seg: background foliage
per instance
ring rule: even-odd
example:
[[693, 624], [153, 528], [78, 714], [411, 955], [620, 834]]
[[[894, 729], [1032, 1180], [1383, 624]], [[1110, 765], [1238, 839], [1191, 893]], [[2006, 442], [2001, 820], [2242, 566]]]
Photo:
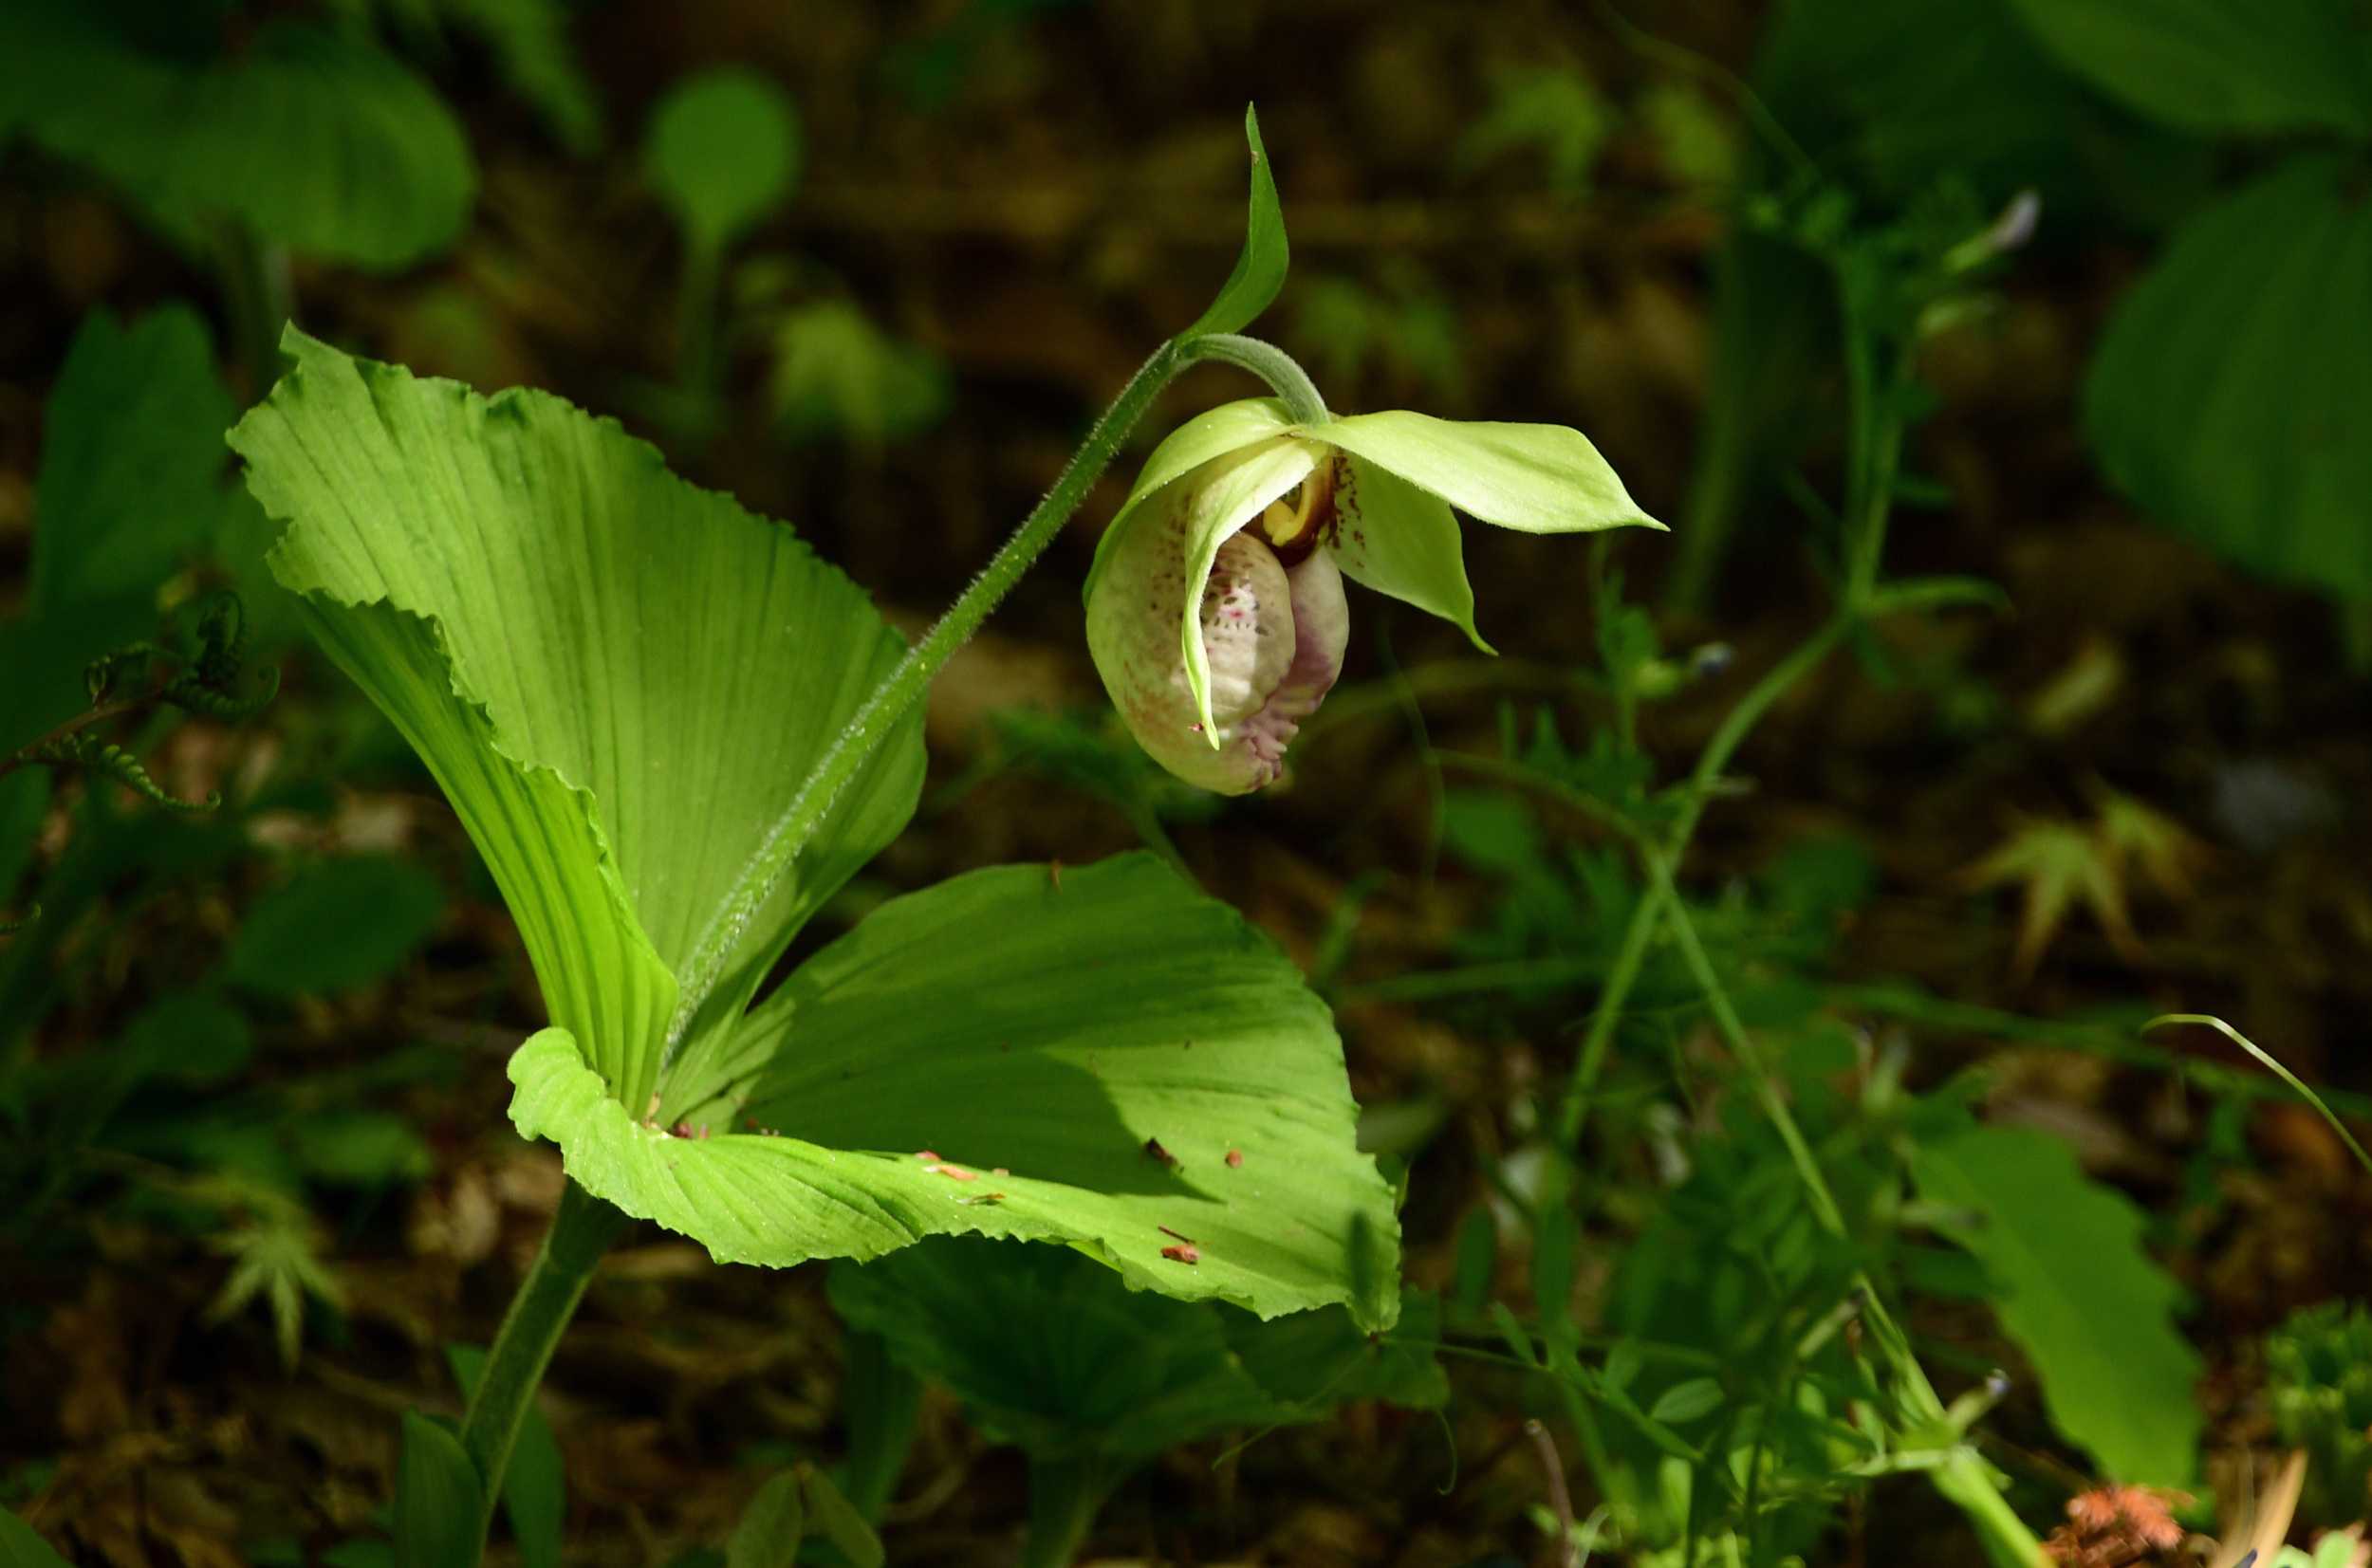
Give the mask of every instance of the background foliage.
[[[1335, 1006], [1366, 1150], [1382, 1157], [1408, 1237], [1402, 1282], [1362, 1281], [1375, 1343], [1330, 1310], [1267, 1342], [1235, 1308], [1130, 1296], [1075, 1253], [940, 1241], [876, 1265], [731, 1271], [658, 1227], [635, 1230], [596, 1282], [502, 1501], [523, 1560], [765, 1561], [767, 1549], [970, 1564], [1009, 1555], [1037, 1494], [1103, 1504], [1090, 1538], [1110, 1558], [1429, 1566], [1546, 1560], [1567, 1527], [1543, 1466], [1571, 1474], [1574, 1532], [1633, 1561], [1982, 1561], [1976, 1538], [1918, 1473], [1970, 1454], [2069, 1561], [2126, 1538], [2066, 1505], [2108, 1481], [2188, 1487], [2188, 1525], [2218, 1533], [2249, 1456], [2307, 1449], [2297, 1536], [2364, 1514], [2360, 1312], [2372, 1196], [2329, 1127], [2214, 1036], [2132, 1033], [2154, 1011], [2229, 1016], [2357, 1118], [2365, 1107], [2372, 641], [2370, 34], [2344, 5], [2162, 0], [1692, 0], [1658, 9], [968, 1], [912, 8], [545, 0], [21, 1], [0, 29], [0, 756], [72, 724], [74, 746], [0, 774], [1, 1232], [0, 1544], [112, 1562], [400, 1561], [390, 1519], [436, 1514], [444, 1428], [559, 1193], [555, 1155], [504, 1125], [505, 1058], [545, 1018], [501, 863], [346, 675], [428, 634], [391, 611], [304, 609], [263, 567], [278, 526], [234, 483], [222, 434], [280, 374], [278, 325], [476, 389], [548, 388], [622, 433], [527, 399], [521, 442], [595, 440], [646, 517], [794, 519], [813, 600], [862, 665], [958, 592], [1150, 343], [1210, 298], [1242, 235], [1242, 104], [1259, 101], [1296, 265], [1262, 331], [1302, 358], [1336, 406], [1578, 425], [1674, 534], [1587, 545], [1467, 530], [1488, 663], [1453, 628], [1371, 601], [1288, 789], [1223, 807], [1158, 775], [1096, 710], [1077, 594], [1126, 464], [943, 680], [877, 801], [881, 858], [793, 890], [769, 930], [827, 975], [865, 955], [861, 919], [916, 887], [1017, 859], [1066, 865], [1077, 921], [1173, 886], [1140, 845], [1232, 905]], [[1998, 582], [2015, 617], [1963, 607], [1868, 621], [1778, 704], [1722, 779], [1671, 896], [1695, 943], [1622, 936], [1665, 894], [1625, 833], [1671, 826], [1689, 763], [1849, 579], [1854, 497], [1896, 513], [1888, 573]], [[637, 835], [747, 819], [843, 693], [807, 671], [754, 668], [716, 634], [652, 693], [654, 736], [703, 767], [698, 815], [609, 800]], [[413, 585], [418, 609], [481, 594], [558, 626], [701, 620], [690, 549], [607, 574], [635, 596], [588, 610], [530, 556]], [[903, 959], [949, 1009], [990, 992], [956, 920]], [[434, 649], [413, 668], [422, 725], [510, 723], [493, 684], [454, 692]], [[1937, 1385], [1932, 1420], [1896, 1427], [1880, 1298]], [[645, 939], [655, 997], [684, 935], [628, 863], [618, 931]], [[996, 924], [1056, 896], [1002, 872], [919, 896]], [[878, 1105], [776, 1083], [782, 1118], [876, 1143]], [[1775, 1084], [1834, 1195], [1832, 1227], [1756, 1096]], [[1214, 368], [1171, 391], [1139, 443], [1245, 388]], [[434, 425], [489, 406], [392, 377], [369, 391]], [[457, 653], [475, 679], [521, 676], [499, 641]], [[911, 1091], [959, 1123], [960, 1062]], [[834, 1024], [855, 1037], [897, 1024], [854, 994]], [[301, 637], [306, 614], [346, 627], [335, 663]], [[1078, 1474], [1081, 1433], [1123, 1463]]]

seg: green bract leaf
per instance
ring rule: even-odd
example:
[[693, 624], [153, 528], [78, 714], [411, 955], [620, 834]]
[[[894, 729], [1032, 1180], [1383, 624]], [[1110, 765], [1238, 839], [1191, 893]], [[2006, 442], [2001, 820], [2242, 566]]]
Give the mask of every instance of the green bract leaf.
[[1485, 422], [1453, 422], [1404, 410], [1348, 416], [1307, 431], [1308, 434], [1387, 470], [1483, 522], [1536, 534], [1587, 531], [1621, 526], [1663, 526], [1638, 507], [1610, 466], [1582, 434], [1566, 427]]
[[1282, 286], [1289, 264], [1289, 249], [1279, 198], [1257, 122], [1256, 109], [1248, 106], [1245, 126], [1251, 159], [1251, 193], [1245, 242], [1230, 277], [1206, 311], [1182, 336], [1236, 332], [1265, 311]]
[[726, 1547], [726, 1568], [795, 1568], [806, 1527], [803, 1481], [798, 1469], [784, 1469], [764, 1483], [745, 1509]]
[[271, 23], [234, 59], [196, 64], [145, 52], [109, 28], [103, 9], [62, 0], [13, 0], [0, 11], [0, 135], [18, 129], [61, 156], [90, 166], [123, 187], [185, 243], [198, 239], [203, 219], [226, 214], [243, 221], [264, 238], [326, 257], [384, 268], [407, 265], [445, 246], [459, 231], [473, 198], [476, 174], [460, 126], [426, 85], [378, 48], [348, 35], [297, 23]]
[[[1364, 1325], [1388, 1324], [1396, 1308], [1397, 1227], [1388, 1188], [1354, 1144], [1354, 1112], [1330, 1019], [1291, 966], [1232, 910], [1191, 892], [1157, 858], [1140, 853], [1057, 876], [1045, 866], [979, 871], [888, 904], [806, 963], [751, 1016], [742, 1047], [707, 1080], [681, 1086], [688, 1138], [636, 1122], [557, 1029], [530, 1039], [512, 1059], [513, 1118], [524, 1134], [555, 1136], [573, 1177], [599, 1197], [701, 1241], [717, 1259], [787, 1265], [818, 1256], [875, 1257], [936, 1232], [1066, 1241], [1112, 1264], [1133, 1286], [1233, 1301], [1264, 1316], [1344, 1301]], [[1165, 1227], [1195, 1239], [1197, 1262], [1163, 1258]]]
[[170, 305], [127, 327], [102, 309], [84, 319], [46, 403], [43, 452], [35, 500], [38, 529], [32, 565], [31, 606], [36, 615], [130, 595], [150, 596], [210, 530], [219, 511], [227, 470], [219, 435], [237, 411], [216, 373], [206, 323], [187, 305]]
[[2356, 597], [2372, 595], [2372, 535], [2363, 506], [2372, 488], [2372, 204], [2363, 199], [2356, 164], [2340, 155], [2301, 154], [2188, 223], [2111, 319], [2085, 387], [2085, 423], [2107, 473], [2158, 518], [2252, 570], [2284, 581]]
[[1108, 1270], [1066, 1248], [1000, 1245], [974, 1240], [937, 1240], [861, 1267], [836, 1266], [828, 1286], [835, 1308], [851, 1323], [884, 1338], [897, 1359], [951, 1389], [984, 1433], [1047, 1460], [1103, 1460], [1121, 1472], [1171, 1448], [1235, 1430], [1325, 1418], [1339, 1403], [1368, 1396], [1431, 1409], [1447, 1399], [1446, 1381], [1424, 1351], [1373, 1344], [1340, 1308], [1262, 1322], [1227, 1308], [1132, 1291]]
[[1981, 1262], [2002, 1293], [1997, 1307], [2004, 1326], [2036, 1366], [2047, 1409], [2061, 1431], [2094, 1453], [2104, 1472], [2124, 1484], [2183, 1487], [2194, 1480], [2201, 1418], [2192, 1392], [2202, 1363], [2173, 1323], [2180, 1291], [2140, 1247], [2143, 1215], [2124, 1197], [2085, 1178], [2064, 1143], [2024, 1128], [1980, 1127], [1918, 1145], [1911, 1162], [1920, 1191], [1929, 1201], [1968, 1213], [1973, 1223], [1954, 1234]]
[[397, 1473], [394, 1522], [397, 1568], [454, 1568], [477, 1561], [484, 1484], [457, 1439], [450, 1430], [417, 1412], [407, 1411], [402, 1417], [402, 1439]]
[[2225, 0], [2012, 0], [2023, 20], [2066, 65], [2147, 116], [2193, 132], [2263, 133], [2317, 127], [2360, 134], [2372, 128], [2372, 36], [2344, 5], [2329, 0], [2253, 0], [2243, 6]]
[[415, 865], [388, 858], [354, 858], [322, 861], [255, 902], [233, 939], [227, 965], [228, 977], [251, 990], [283, 996], [349, 989], [392, 971], [424, 941], [443, 913], [444, 895], [435, 877]]
[[805, 1486], [807, 1516], [819, 1536], [833, 1545], [855, 1568], [883, 1568], [885, 1554], [874, 1530], [825, 1473], [803, 1463], [796, 1471]]
[[[639, 1113], [655, 1085], [676, 979], [792, 788], [900, 655], [902, 646], [852, 582], [814, 559], [788, 530], [672, 476], [652, 448], [543, 394], [514, 392], [487, 400], [465, 387], [356, 360], [291, 331], [296, 367], [232, 434], [258, 500], [290, 526], [270, 559], [275, 576], [305, 598], [312, 627], [331, 655], [392, 717], [439, 779], [518, 920], [554, 1021], [574, 1035], [604, 1082]], [[920, 788], [918, 720], [882, 749], [845, 792], [758, 916], [735, 931], [723, 982], [685, 1042], [690, 1048], [737, 1012], [801, 922], [905, 823]]]
[[645, 167], [658, 191], [677, 214], [695, 249], [717, 253], [789, 194], [799, 171], [801, 144], [796, 111], [788, 94], [769, 79], [748, 67], [728, 67], [697, 74], [675, 85], [655, 109], [646, 138]]
[[1672, 1426], [1685, 1426], [1701, 1419], [1721, 1407], [1727, 1397], [1718, 1379], [1706, 1376], [1688, 1379], [1672, 1385], [1658, 1397], [1648, 1412], [1649, 1419]]
[[[505, 1511], [525, 1568], [559, 1568], [566, 1514], [564, 1461], [548, 1419], [532, 1403], [526, 1409], [501, 1485]], [[475, 1346], [450, 1343], [446, 1348], [448, 1363], [465, 1396], [474, 1397], [487, 1359], [487, 1352]]]
[[1334, 469], [1334, 502], [1339, 521], [1331, 545], [1342, 572], [1362, 585], [1413, 605], [1459, 626], [1483, 652], [1492, 652], [1474, 627], [1474, 597], [1463, 566], [1459, 527], [1449, 505], [1438, 496], [1357, 456], [1344, 454]]

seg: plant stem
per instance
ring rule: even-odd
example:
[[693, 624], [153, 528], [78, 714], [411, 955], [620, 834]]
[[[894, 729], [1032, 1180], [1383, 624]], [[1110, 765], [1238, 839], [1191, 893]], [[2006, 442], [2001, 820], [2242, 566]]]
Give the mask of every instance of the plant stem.
[[1817, 1218], [1825, 1229], [1842, 1239], [1848, 1233], [1841, 1208], [1778, 1086], [1778, 1077], [1738, 1017], [1705, 950], [1677, 886], [1669, 859], [1651, 847], [1641, 850], [1641, 859], [1650, 878], [1650, 902], [1662, 908], [1686, 965], [1705, 998], [1718, 1032], [1754, 1079], [1766, 1113], [1786, 1147]]
[[250, 399], [265, 397], [280, 376], [279, 339], [293, 311], [287, 250], [263, 240], [239, 219], [222, 218], [213, 225], [210, 232], [232, 340], [226, 350], [245, 373]]
[[477, 1539], [482, 1546], [516, 1437], [547, 1366], [602, 1254], [632, 1221], [621, 1210], [568, 1181], [546, 1241], [513, 1300], [486, 1361], [480, 1380], [467, 1406], [461, 1429], [461, 1443], [482, 1480], [484, 1500]]
[[1029, 1522], [1019, 1568], [1072, 1568], [1112, 1485], [1103, 1467], [1091, 1460], [1051, 1461], [1032, 1458], [1029, 1467]]
[[[1725, 717], [1692, 768], [1679, 812], [1659, 847], [1629, 833], [1640, 854], [1659, 854], [1667, 865], [1677, 864], [1685, 854], [1704, 808], [1723, 770], [1770, 708], [1822, 663], [1858, 618], [1858, 611], [1841, 607], [1819, 630], [1764, 674]], [[1585, 1123], [1588, 1102], [1659, 917], [1659, 901], [1650, 895], [1636, 906], [1591, 1018], [1557, 1117], [1559, 1145], [1570, 1155], [1578, 1146]], [[1603, 804], [1590, 800], [1584, 808], [1601, 821], [1616, 821]], [[1580, 806], [1587, 798], [1560, 788], [1551, 792]]]
[[852, 1331], [848, 1336], [841, 1403], [849, 1428], [849, 1448], [843, 1490], [850, 1503], [868, 1524], [878, 1527], [913, 1447], [923, 1389], [921, 1378], [891, 1358], [887, 1342], [879, 1335]]
[[715, 358], [717, 299], [723, 260], [717, 249], [695, 238], [689, 243], [679, 292], [677, 326], [677, 384], [695, 396], [705, 410], [719, 393]]
[[1168, 381], [1191, 364], [1211, 359], [1232, 363], [1266, 378], [1300, 420], [1324, 420], [1325, 410], [1305, 373], [1278, 349], [1254, 340], [1223, 333], [1166, 341], [1145, 361], [1094, 425], [1048, 491], [960, 597], [872, 692], [803, 782], [705, 927], [682, 977], [679, 1004], [669, 1028], [663, 1060], [671, 1060], [724, 977], [724, 967], [748, 927], [840, 794], [896, 731], [954, 653], [969, 639], [1065, 526]]
[[1275, 391], [1296, 421], [1306, 425], [1324, 424], [1331, 416], [1312, 379], [1288, 354], [1264, 341], [1232, 334], [1212, 334], [1192, 341], [1197, 358], [1233, 364], [1260, 378]]

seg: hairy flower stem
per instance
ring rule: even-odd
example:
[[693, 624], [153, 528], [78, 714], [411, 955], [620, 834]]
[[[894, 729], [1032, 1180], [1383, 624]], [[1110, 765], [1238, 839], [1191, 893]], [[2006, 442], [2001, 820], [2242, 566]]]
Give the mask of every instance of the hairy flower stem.
[[677, 307], [677, 385], [701, 400], [713, 398], [719, 393], [720, 375], [716, 358], [716, 317], [722, 258], [714, 246], [695, 238], [687, 251]]
[[481, 1548], [498, 1498], [508, 1462], [540, 1380], [602, 1255], [631, 1222], [628, 1215], [570, 1181], [565, 1187], [551, 1228], [512, 1301], [485, 1363], [483, 1374], [466, 1407], [461, 1430], [462, 1447], [482, 1479], [483, 1502], [476, 1539]]
[[249, 399], [263, 397], [280, 378], [282, 363], [278, 344], [284, 325], [292, 318], [293, 303], [287, 248], [267, 242], [242, 220], [226, 217], [213, 221], [207, 233], [222, 292], [231, 341], [225, 351], [244, 376]]
[[708, 922], [682, 978], [678, 1006], [670, 1024], [663, 1060], [671, 1060], [723, 978], [724, 966], [744, 932], [844, 787], [866, 766], [922, 697], [932, 680], [1057, 536], [1166, 384], [1188, 366], [1209, 360], [1235, 364], [1266, 378], [1300, 421], [1324, 421], [1326, 410], [1305, 372], [1273, 345], [1231, 333], [1167, 341], [1146, 360], [1095, 424], [1047, 493], [948, 611], [871, 693], [796, 791]]

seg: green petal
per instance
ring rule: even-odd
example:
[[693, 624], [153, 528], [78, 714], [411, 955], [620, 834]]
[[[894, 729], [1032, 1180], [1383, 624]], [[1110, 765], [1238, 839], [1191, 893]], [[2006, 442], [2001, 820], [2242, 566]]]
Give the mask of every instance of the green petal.
[[1583, 434], [1566, 427], [1487, 422], [1452, 422], [1411, 412], [1399, 411], [1349, 416], [1307, 433], [1386, 469], [1483, 522], [1533, 533], [1579, 532], [1626, 526], [1663, 526], [1636, 507], [1614, 470]]
[[[887, 904], [806, 964], [752, 1015], [739, 1074], [683, 1114], [715, 1134], [689, 1140], [641, 1126], [604, 1092], [565, 1032], [538, 1034], [512, 1058], [513, 1118], [525, 1134], [556, 1137], [571, 1176], [602, 1198], [700, 1241], [720, 1260], [787, 1265], [820, 1256], [875, 1257], [931, 1234], [972, 1233], [1071, 1243], [1103, 1259], [1138, 1287], [1233, 1301], [1266, 1317], [1342, 1301], [1371, 1330], [1396, 1313], [1398, 1236], [1390, 1191], [1354, 1140], [1355, 1110], [1328, 1011], [1270, 943], [1228, 907], [1196, 894], [1156, 858], [1136, 853], [1083, 869], [1005, 867], [973, 873]], [[1197, 1264], [1162, 1258], [1165, 1227], [1195, 1240]], [[927, 1149], [973, 1178], [959, 1179], [917, 1155]]]
[[1208, 655], [1200, 618], [1202, 598], [1221, 544], [1314, 472], [1325, 454], [1313, 442], [1277, 439], [1269, 444], [1230, 453], [1197, 471], [1177, 522], [1186, 577], [1180, 636], [1188, 680], [1205, 733], [1214, 749], [1221, 745], [1212, 709]]
[[[527, 939], [553, 1020], [576, 1034], [614, 1090], [639, 1110], [653, 1084], [678, 969], [708, 935], [736, 880], [795, 786], [904, 650], [859, 588], [814, 558], [790, 531], [670, 475], [655, 450], [548, 396], [519, 392], [486, 400], [461, 386], [356, 360], [293, 332], [284, 341], [297, 366], [232, 434], [259, 502], [291, 525], [270, 559], [275, 576], [299, 594], [331, 655], [384, 708], [435, 772], [492, 870]], [[917, 722], [899, 735], [846, 790], [798, 865], [732, 947], [708, 1023], [737, 1011], [802, 920], [902, 826], [917, 801], [923, 763]]]
[[1335, 466], [1334, 504], [1339, 517], [1328, 546], [1344, 575], [1373, 590], [1393, 597], [1459, 626], [1483, 652], [1492, 652], [1474, 628], [1474, 596], [1464, 569], [1458, 524], [1446, 501], [1355, 455], [1340, 453]]
[[1082, 595], [1091, 597], [1121, 530], [1140, 508], [1146, 498], [1201, 465], [1290, 429], [1292, 422], [1281, 400], [1251, 399], [1221, 405], [1184, 423], [1165, 437], [1148, 457], [1128, 496], [1100, 540]]

